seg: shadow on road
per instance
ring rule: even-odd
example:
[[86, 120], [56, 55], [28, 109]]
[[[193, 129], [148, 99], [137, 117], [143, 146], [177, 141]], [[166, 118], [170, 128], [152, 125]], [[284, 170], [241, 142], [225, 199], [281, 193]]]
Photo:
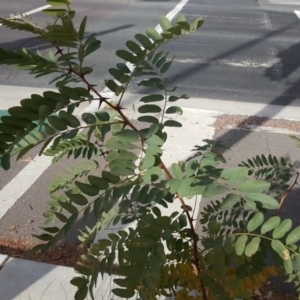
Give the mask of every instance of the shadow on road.
[[[271, 112], [268, 106], [286, 106], [290, 105], [294, 101], [299, 99], [300, 89], [300, 78], [291, 78], [292, 74], [300, 67], [300, 55], [294, 55], [300, 52], [300, 43], [294, 45], [286, 50], [279, 52], [277, 56], [280, 62], [274, 64], [274, 65], [266, 70], [265, 75], [271, 79], [269, 80], [285, 80], [287, 85], [290, 85], [283, 93], [279, 95], [268, 104], [261, 110], [257, 112], [258, 116], [267, 116], [263, 118], [257, 118], [258, 121], [256, 125], [262, 126], [269, 120], [276, 117], [276, 113]], [[244, 119], [243, 122], [238, 124], [237, 127], [241, 128], [245, 126], [246, 123], [251, 124], [252, 120], [252, 116], [249, 116], [249, 118]], [[246, 130], [244, 136], [246, 136], [252, 132]], [[227, 134], [224, 134], [223, 138], [226, 140], [231, 140], [226, 137]], [[227, 147], [231, 147], [230, 143]], [[245, 138], [241, 136], [240, 139]]]
[[[38, 40], [35, 36], [31, 37], [20, 39], [16, 41], [7, 43], [1, 43], [1, 47], [8, 50], [14, 50], [19, 48], [19, 45], [22, 45], [22, 49], [24, 47], [31, 50], [44, 50], [49, 49], [54, 47], [50, 44], [43, 41]], [[124, 30], [130, 28], [135, 27], [135, 25], [133, 24], [128, 24], [106, 30], [100, 31], [95, 34], [96, 37], [101, 36], [115, 32]], [[86, 32], [86, 37], [92, 33]]]

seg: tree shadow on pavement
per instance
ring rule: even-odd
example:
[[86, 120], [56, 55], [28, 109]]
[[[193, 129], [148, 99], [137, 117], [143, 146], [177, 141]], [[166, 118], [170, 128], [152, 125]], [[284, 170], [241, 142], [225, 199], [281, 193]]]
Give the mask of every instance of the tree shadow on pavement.
[[[278, 158], [283, 157], [287, 160], [285, 161], [292, 163], [294, 169], [300, 172], [300, 149], [292, 139], [286, 134], [261, 131], [249, 131], [241, 129], [227, 129], [225, 128], [215, 133], [214, 139], [221, 142], [226, 146], [231, 148], [220, 151], [225, 158], [227, 162], [221, 166], [227, 168], [235, 167], [244, 161], [245, 163], [249, 159], [251, 159], [257, 155], [265, 154], [266, 158], [269, 154], [274, 155]], [[288, 218], [293, 221], [293, 228], [294, 228], [300, 225], [299, 213], [300, 209], [300, 188], [297, 186], [292, 190], [283, 203], [278, 214], [282, 220]], [[265, 287], [273, 292], [275, 291], [286, 294], [295, 294], [295, 288], [293, 284], [288, 284], [284, 282], [286, 278], [284, 276], [280, 276], [271, 279], [267, 287]], [[221, 200], [219, 196], [212, 198], [202, 198], [200, 211], [213, 200]], [[201, 234], [201, 226], [199, 223], [197, 227], [198, 234]], [[270, 216], [275, 212], [273, 211], [266, 213]], [[290, 183], [292, 183], [296, 175], [294, 175]], [[271, 259], [267, 261], [271, 264]]]

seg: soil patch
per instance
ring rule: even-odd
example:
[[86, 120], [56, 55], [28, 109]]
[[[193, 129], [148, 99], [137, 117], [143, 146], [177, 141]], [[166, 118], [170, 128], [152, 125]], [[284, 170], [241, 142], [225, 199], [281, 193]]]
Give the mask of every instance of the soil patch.
[[20, 258], [47, 263], [71, 267], [75, 267], [77, 262], [80, 261], [80, 256], [85, 253], [86, 253], [86, 249], [81, 249], [77, 246], [73, 245], [64, 245], [58, 246], [54, 249], [49, 251], [45, 254], [37, 253], [31, 256], [28, 256], [28, 253], [36, 244], [33, 243], [20, 238], [18, 239], [11, 239], [0, 236], [0, 253], [8, 255], [10, 257]]

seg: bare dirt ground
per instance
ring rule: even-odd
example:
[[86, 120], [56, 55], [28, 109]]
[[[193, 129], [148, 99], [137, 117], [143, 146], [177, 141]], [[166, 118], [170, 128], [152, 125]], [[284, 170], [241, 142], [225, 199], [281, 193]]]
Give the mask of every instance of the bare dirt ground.
[[80, 256], [86, 252], [86, 249], [81, 249], [74, 245], [68, 245], [58, 246], [53, 250], [50, 251], [45, 254], [38, 253], [28, 257], [28, 253], [36, 244], [27, 241], [22, 239], [13, 239], [5, 238], [0, 236], [0, 253], [5, 254], [11, 257], [21, 258], [30, 260], [43, 262], [58, 265], [68, 266], [71, 267], [75, 267], [76, 262], [80, 261]]

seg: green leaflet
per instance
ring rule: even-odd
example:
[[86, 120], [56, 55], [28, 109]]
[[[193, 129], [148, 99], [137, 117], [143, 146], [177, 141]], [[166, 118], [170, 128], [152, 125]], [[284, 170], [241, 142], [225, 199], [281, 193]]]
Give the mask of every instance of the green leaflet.
[[78, 34], [79, 32], [79, 39], [82, 40], [84, 39], [85, 28], [86, 26], [87, 16], [85, 16], [82, 20], [80, 26]]
[[160, 278], [161, 273], [160, 269], [161, 270], [160, 264], [158, 259], [155, 255], [151, 255], [151, 256], [148, 262], [148, 269], [152, 277], [157, 280]]
[[99, 121], [105, 122], [109, 121], [110, 117], [110, 115], [105, 111], [98, 111], [100, 112], [96, 112], [95, 114]]
[[135, 291], [132, 289], [125, 289], [116, 288], [112, 289], [112, 292], [117, 296], [123, 298], [131, 298], [135, 295]]
[[83, 287], [87, 285], [88, 284], [88, 280], [86, 278], [80, 277], [75, 277], [69, 282], [73, 285], [79, 287]]
[[125, 252], [124, 256], [126, 260], [131, 261], [136, 265], [143, 265], [147, 262], [148, 258], [149, 251], [148, 250], [137, 247], [135, 248], [131, 248], [127, 251]]
[[235, 244], [235, 250], [236, 254], [240, 256], [241, 255], [244, 253], [247, 241], [248, 241], [248, 236], [244, 234], [242, 235], [240, 235], [237, 240]]
[[128, 41], [127, 40], [126, 45], [129, 49], [130, 50], [135, 53], [138, 53], [142, 51], [141, 47], [135, 42], [133, 41]]
[[62, 208], [69, 212], [71, 214], [77, 214], [78, 212], [77, 208], [75, 207], [71, 204], [67, 202], [59, 201], [58, 202]]
[[126, 141], [118, 138], [119, 137], [113, 137], [109, 139], [106, 144], [106, 148], [111, 149], [122, 150], [126, 150], [138, 148], [138, 146], [136, 145]]
[[45, 117], [53, 113], [53, 109], [47, 105], [41, 105], [39, 109], [39, 117]]
[[168, 29], [168, 31], [178, 36], [183, 35], [185, 31], [186, 30], [183, 30], [181, 26], [175, 26], [173, 27]]
[[119, 182], [120, 181], [120, 177], [112, 174], [110, 172], [104, 171], [102, 173], [102, 177], [110, 183], [115, 184]]
[[260, 202], [264, 208], [269, 209], [277, 209], [279, 205], [279, 203], [272, 197], [268, 195], [259, 193], [244, 193], [244, 196], [246, 200], [251, 201]]
[[245, 180], [248, 176], [249, 169], [245, 167], [236, 167], [228, 169], [222, 171], [221, 176], [222, 177], [225, 179], [230, 183], [238, 182], [241, 181]]
[[185, 21], [180, 20], [178, 21], [177, 22], [177, 23], [180, 27], [186, 31], [190, 31], [190, 27], [189, 23], [184, 20]]
[[182, 124], [181, 123], [174, 120], [168, 120], [164, 122], [164, 126], [173, 127], [182, 127]]
[[4, 154], [1, 158], [1, 167], [5, 170], [9, 170], [10, 166], [10, 155], [11, 154], [8, 153]]
[[231, 254], [234, 248], [233, 246], [233, 242], [234, 238], [233, 236], [229, 236], [229, 238], [228, 236], [224, 244], [224, 250], [226, 254]]
[[172, 25], [168, 18], [164, 17], [161, 17], [160, 19], [160, 23], [159, 21], [161, 28], [162, 26], [163, 31], [168, 31], [168, 28], [169, 30], [172, 26]]
[[67, 124], [69, 126], [73, 128], [79, 127], [80, 125], [80, 123], [78, 119], [73, 115], [66, 112], [62, 110], [62, 111], [59, 112], [59, 117], [64, 120]]
[[163, 41], [163, 37], [153, 28], [147, 28], [145, 32], [148, 37], [155, 41], [161, 42]]
[[271, 217], [266, 223], [265, 222], [261, 228], [261, 233], [264, 234], [274, 229], [279, 225], [281, 221], [279, 216], [275, 216]]
[[127, 61], [134, 64], [137, 62], [137, 57], [132, 54], [129, 52], [125, 50], [117, 50], [116, 53], [117, 56], [125, 60], [126, 61]]
[[275, 252], [276, 251], [281, 258], [285, 261], [289, 261], [290, 260], [290, 256], [289, 251], [283, 244], [283, 243], [278, 240], [272, 240], [271, 245], [271, 246]]
[[106, 159], [108, 162], [112, 162], [114, 160], [118, 159], [127, 160], [136, 161], [138, 159], [137, 155], [129, 151], [124, 150], [121, 150], [117, 151], [111, 151], [107, 154]]
[[49, 116], [47, 119], [51, 126], [58, 130], [66, 130], [67, 128], [67, 123], [62, 119], [57, 116]]
[[100, 190], [106, 190], [109, 186], [108, 182], [103, 178], [91, 175], [87, 177], [89, 178], [88, 179], [91, 184]]
[[87, 184], [77, 181], [75, 181], [76, 186], [80, 189], [80, 191], [89, 196], [94, 196], [98, 195], [99, 191], [99, 187], [98, 189], [97, 187], [93, 185]]
[[236, 299], [249, 299], [252, 295], [253, 293], [250, 291], [242, 291], [235, 293], [235, 295]]
[[159, 122], [159, 121], [156, 117], [152, 116], [140, 116], [142, 117], [138, 117], [138, 121], [143, 122], [152, 123], [154, 124], [158, 124]]
[[274, 239], [279, 239], [281, 238], [291, 229], [292, 225], [292, 221], [291, 219], [287, 219], [283, 221], [282, 221], [279, 226], [276, 227], [273, 232], [272, 235]]
[[191, 160], [191, 162], [190, 160], [186, 166], [185, 165], [186, 169], [186, 176], [193, 176], [198, 168], [198, 164], [197, 160]]
[[[293, 270], [297, 271], [296, 272], [300, 271], [300, 254], [298, 254], [294, 256], [292, 260]], [[291, 271], [290, 273], [292, 273]]]
[[255, 231], [258, 227], [260, 227], [264, 220], [264, 216], [263, 213], [259, 212], [257, 213], [252, 217], [248, 223], [247, 228], [249, 232]]
[[164, 96], [160, 94], [153, 94], [151, 95], [142, 97], [140, 100], [140, 101], [145, 103], [154, 102], [160, 101], [164, 100]]
[[169, 61], [166, 61], [168, 62], [164, 63], [160, 69], [160, 72], [163, 73], [167, 72], [171, 66], [173, 62], [173, 60]]
[[155, 124], [153, 124], [148, 128], [143, 129], [139, 132], [145, 137], [143, 138], [148, 138], [150, 137], [159, 131], [160, 129], [159, 125]]
[[139, 285], [140, 278], [138, 277], [127, 277], [125, 278], [120, 278], [114, 279], [114, 284], [115, 282], [118, 286], [128, 288], [132, 288]]
[[251, 243], [248, 243], [245, 249], [245, 254], [247, 257], [251, 257], [256, 254], [257, 250], [258, 251], [261, 240], [261, 238], [259, 237], [255, 237], [249, 242]]
[[221, 162], [225, 163], [226, 162], [223, 156], [217, 153], [211, 151], [204, 154], [201, 160], [200, 167], [202, 168], [208, 166], [216, 166]]
[[226, 196], [221, 204], [222, 211], [223, 210], [227, 210], [231, 209], [241, 200], [239, 196], [235, 194], [234, 194], [231, 193]]
[[170, 96], [168, 100], [170, 102], [174, 102], [180, 99], [189, 99], [189, 96], [186, 94], [181, 95], [180, 97], [176, 96]]
[[[109, 163], [109, 165], [110, 169], [119, 168], [124, 169], [128, 169], [134, 171], [136, 169], [136, 165], [130, 160], [118, 159], [116, 159]], [[133, 173], [134, 175], [134, 172]]]
[[167, 59], [167, 55], [165, 55], [159, 59], [156, 64], [157, 69], [158, 68], [161, 68], [165, 63]]
[[157, 181], [162, 176], [162, 172], [161, 168], [157, 167], [152, 167], [144, 172], [142, 176], [143, 182], [146, 184]]
[[203, 196], [207, 198], [223, 193], [227, 191], [229, 189], [226, 186], [222, 185], [217, 182], [213, 182], [213, 183], [208, 185], [205, 189], [203, 193]]
[[153, 165], [154, 167], [155, 161], [155, 156], [154, 156], [151, 154], [147, 154], [142, 158], [141, 162], [140, 167], [139, 167], [141, 171], [143, 171], [152, 167]]
[[135, 36], [135, 40], [136, 39], [141, 43], [143, 47], [149, 50], [150, 50], [154, 49], [155, 45], [156, 44], [152, 42], [146, 35], [140, 34], [136, 34]]
[[161, 156], [163, 153], [162, 149], [159, 146], [155, 145], [150, 145], [145, 149], [145, 153], [147, 154], [151, 154], [155, 156]]
[[130, 76], [129, 76], [125, 74], [121, 71], [120, 70], [115, 68], [110, 68], [112, 69], [109, 69], [110, 74], [117, 80], [121, 83], [123, 84], [128, 82], [130, 80]]
[[88, 201], [83, 195], [79, 194], [73, 194], [69, 192], [66, 192], [66, 194], [71, 201], [78, 205], [83, 206], [89, 203], [88, 202]]
[[138, 108], [138, 112], [143, 113], [159, 113], [161, 112], [161, 108], [159, 106], [155, 105], [143, 105]]
[[190, 32], [192, 32], [198, 29], [202, 26], [204, 22], [202, 18], [203, 17], [200, 17], [192, 21], [191, 25], [190, 26]]
[[151, 137], [146, 140], [148, 141], [146, 141], [148, 145], [151, 145], [162, 146], [164, 142], [160, 137], [156, 135], [152, 135]]
[[85, 40], [84, 44], [85, 50], [84, 55], [85, 57], [97, 50], [101, 46], [101, 42], [99, 41], [95, 38], [96, 34], [94, 33], [90, 35], [89, 35], [87, 39]]
[[183, 177], [183, 171], [182, 171], [180, 166], [178, 164], [174, 163], [171, 166], [172, 174], [173, 172], [174, 177], [179, 179]]
[[176, 113], [180, 115], [183, 114], [183, 111], [180, 107], [176, 106], [171, 106], [166, 109], [166, 114], [174, 114]]
[[138, 142], [139, 140], [139, 134], [135, 131], [127, 129], [125, 129], [121, 131], [116, 133], [114, 136], [119, 140], [125, 142], [130, 142], [128, 143], [134, 142]]
[[286, 244], [289, 245], [294, 244], [300, 240], [300, 226], [297, 227], [293, 230], [289, 234], [286, 239]]
[[195, 195], [195, 191], [194, 190], [191, 186], [193, 184], [194, 180], [195, 179], [189, 178], [185, 179], [180, 180], [180, 183], [178, 187], [178, 196], [182, 198], [185, 197], [189, 199], [193, 197]]
[[237, 190], [247, 193], [260, 193], [270, 188], [270, 183], [260, 180], [249, 180], [243, 182], [237, 186]]
[[23, 107], [13, 107], [8, 109], [9, 114], [13, 117], [17, 117], [22, 116], [22, 117], [33, 121], [38, 119], [39, 117], [39, 115], [37, 111], [35, 110]]

